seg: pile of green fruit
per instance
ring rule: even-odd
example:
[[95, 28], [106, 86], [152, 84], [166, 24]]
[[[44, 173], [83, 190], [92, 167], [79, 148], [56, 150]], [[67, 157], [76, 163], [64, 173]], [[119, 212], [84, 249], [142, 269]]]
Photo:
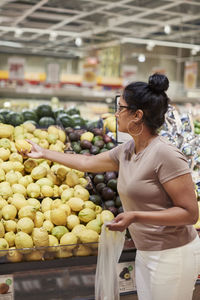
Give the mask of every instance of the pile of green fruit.
[[52, 109], [51, 105], [46, 104], [42, 104], [33, 109], [25, 109], [20, 112], [13, 111], [9, 109], [0, 109], [0, 123], [9, 124], [14, 126], [18, 126], [26, 122], [33, 123], [37, 127], [43, 128], [47, 128], [52, 125], [58, 125], [64, 128], [69, 127], [77, 127], [81, 128], [86, 127], [87, 121], [81, 117], [79, 109], [75, 108], [70, 108], [66, 110], [63, 108]]
[[194, 122], [194, 130], [195, 134], [200, 134], [200, 121], [196, 120]]
[[89, 189], [90, 195], [89, 200], [96, 204], [96, 205], [100, 205], [104, 208], [112, 212], [115, 216], [120, 213], [123, 212], [122, 204], [119, 196], [117, 190], [117, 178], [118, 174], [119, 173], [115, 172], [110, 171], [112, 172], [99, 173], [95, 174], [96, 173], [90, 173], [89, 176], [93, 184], [93, 188]]
[[103, 133], [103, 129], [98, 128], [94, 128], [89, 131], [85, 129], [76, 129], [69, 127], [65, 129], [66, 133], [71, 144], [71, 146], [74, 152], [82, 154], [89, 154], [87, 155], [93, 154], [93, 155], [110, 150], [116, 146], [111, 137], [110, 137], [106, 134]]

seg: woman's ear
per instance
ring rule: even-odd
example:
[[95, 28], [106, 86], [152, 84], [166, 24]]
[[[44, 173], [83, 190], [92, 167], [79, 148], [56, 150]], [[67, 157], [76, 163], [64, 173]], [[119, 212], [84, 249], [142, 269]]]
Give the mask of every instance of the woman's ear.
[[140, 109], [138, 109], [135, 113], [135, 114], [134, 118], [136, 122], [140, 122], [142, 119], [144, 114], [142, 110]]

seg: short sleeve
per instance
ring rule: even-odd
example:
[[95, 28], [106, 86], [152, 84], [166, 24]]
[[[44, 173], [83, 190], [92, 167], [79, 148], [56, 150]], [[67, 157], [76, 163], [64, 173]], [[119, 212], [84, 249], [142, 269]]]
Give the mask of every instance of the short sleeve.
[[181, 151], [174, 146], [172, 145], [165, 145], [165, 147], [161, 147], [158, 152], [157, 159], [157, 163], [156, 172], [159, 180], [161, 184], [162, 184], [168, 181], [177, 177], [191, 172], [186, 158]]
[[110, 150], [109, 151], [109, 155], [112, 160], [116, 163], [119, 164], [119, 162], [120, 154], [122, 150], [123, 144], [121, 144], [116, 147]]

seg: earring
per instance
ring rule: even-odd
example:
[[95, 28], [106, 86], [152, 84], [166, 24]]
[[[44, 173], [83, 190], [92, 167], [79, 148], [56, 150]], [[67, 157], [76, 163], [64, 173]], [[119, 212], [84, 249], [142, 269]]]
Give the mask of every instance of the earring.
[[[139, 125], [135, 124], [136, 123], [132, 120], [130, 121], [129, 121], [127, 129], [128, 133], [132, 136], [137, 136], [141, 135], [141, 134], [143, 131], [143, 123], [142, 123]], [[132, 127], [129, 131], [130, 124], [133, 123], [134, 125], [130, 126]]]

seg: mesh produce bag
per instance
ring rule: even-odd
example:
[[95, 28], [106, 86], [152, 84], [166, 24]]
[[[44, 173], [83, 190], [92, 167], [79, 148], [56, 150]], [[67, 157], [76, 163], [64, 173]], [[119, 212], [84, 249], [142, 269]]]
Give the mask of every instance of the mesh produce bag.
[[125, 236], [125, 232], [113, 231], [107, 229], [105, 223], [102, 228], [98, 249], [98, 253], [96, 273], [95, 280], [95, 300], [120, 300], [119, 291], [118, 279], [117, 268], [117, 264], [124, 246]]

